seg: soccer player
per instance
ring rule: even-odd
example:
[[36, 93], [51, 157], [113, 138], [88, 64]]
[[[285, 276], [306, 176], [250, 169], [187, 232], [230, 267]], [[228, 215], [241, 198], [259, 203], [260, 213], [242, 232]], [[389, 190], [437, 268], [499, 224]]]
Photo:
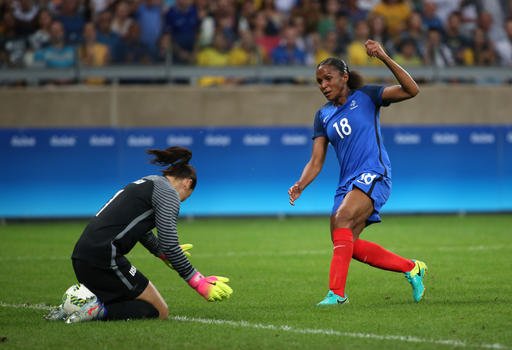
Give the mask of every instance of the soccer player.
[[[225, 283], [229, 281], [226, 277], [213, 276], [205, 277], [192, 266], [184, 252], [190, 245], [184, 247], [179, 245], [176, 225], [181, 202], [185, 200], [192, 194], [197, 182], [195, 169], [189, 164], [192, 154], [188, 149], [180, 147], [171, 147], [164, 150], [148, 150], [147, 153], [153, 155], [152, 163], [165, 166], [162, 176], [152, 175], [144, 177], [128, 185], [114, 195], [99, 211], [88, 224], [75, 246], [72, 256], [72, 263], [78, 281], [83, 284], [96, 295], [97, 299], [83, 306], [80, 311], [67, 315], [61, 306], [51, 311], [45, 318], [52, 320], [65, 319], [67, 323], [72, 323], [93, 320], [108, 320], [152, 318], [168, 319], [168, 306], [157, 289], [125, 256], [140, 241], [151, 253], [160, 258], [176, 271], [184, 280], [202, 296], [209, 301], [223, 300], [231, 295], [232, 289]], [[151, 232], [156, 227], [157, 237]]]
[[378, 268], [398, 272], [403, 272], [413, 288], [413, 299], [419, 303], [424, 293], [423, 278], [428, 268], [424, 262], [404, 258], [393, 253], [376, 244], [359, 238], [360, 234], [367, 225], [381, 221], [379, 214], [391, 192], [391, 172], [390, 161], [382, 141], [379, 120], [379, 107], [411, 98], [418, 94], [419, 89], [412, 77], [385, 52], [380, 43], [368, 39], [365, 44], [367, 54], [382, 61], [394, 75], [399, 84], [390, 86], [363, 86], [363, 79], [359, 74], [350, 71], [344, 60], [329, 57], [317, 65], [316, 77], [319, 88], [328, 101], [316, 114], [314, 121], [313, 147], [309, 162], [305, 165], [300, 178], [288, 191], [290, 204], [293, 206], [305, 188], [312, 182], [322, 169], [325, 160], [328, 144], [332, 145], [336, 153], [340, 168], [339, 182], [335, 194], [330, 222], [333, 250], [329, 278], [329, 293], [318, 305], [334, 305], [347, 303], [348, 299], [345, 293], [345, 288], [350, 262], [352, 258]]

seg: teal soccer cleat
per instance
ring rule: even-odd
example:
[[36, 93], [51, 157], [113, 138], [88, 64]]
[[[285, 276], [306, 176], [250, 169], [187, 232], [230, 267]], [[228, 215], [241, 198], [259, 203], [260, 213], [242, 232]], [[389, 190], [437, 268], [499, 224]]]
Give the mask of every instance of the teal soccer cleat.
[[413, 300], [418, 303], [422, 298], [425, 292], [425, 288], [423, 283], [423, 279], [426, 274], [428, 268], [426, 264], [422, 261], [412, 260], [415, 264], [414, 268], [410, 271], [405, 273], [406, 278], [411, 285], [413, 290]]
[[328, 306], [345, 304], [349, 302], [347, 297], [343, 297], [336, 294], [330, 290], [329, 291], [326, 297], [320, 302], [316, 305], [319, 306]]

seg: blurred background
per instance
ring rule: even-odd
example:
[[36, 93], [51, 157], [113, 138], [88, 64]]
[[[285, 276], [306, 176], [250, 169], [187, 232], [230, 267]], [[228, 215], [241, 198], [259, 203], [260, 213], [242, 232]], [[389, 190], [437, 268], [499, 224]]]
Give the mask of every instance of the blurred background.
[[352, 69], [360, 72], [368, 84], [393, 84], [391, 73], [377, 60], [367, 57], [363, 44], [369, 38], [381, 42], [388, 53], [420, 83], [421, 93], [414, 99], [382, 109], [383, 138], [393, 165], [393, 193], [383, 212], [400, 214], [423, 213], [512, 212], [512, 1], [504, 0], [199, 0], [0, 0], [0, 219], [87, 217], [94, 214], [120, 187], [147, 174], [158, 173], [159, 169], [149, 164], [145, 149], [184, 145], [193, 151], [192, 163], [198, 170], [198, 188], [181, 209], [184, 216], [319, 215], [329, 214], [338, 174], [337, 162], [331, 151], [322, 172], [293, 208], [288, 203], [287, 189], [297, 180], [311, 152], [312, 121], [316, 110], [325, 102], [314, 81], [315, 65], [331, 55], [344, 58]]

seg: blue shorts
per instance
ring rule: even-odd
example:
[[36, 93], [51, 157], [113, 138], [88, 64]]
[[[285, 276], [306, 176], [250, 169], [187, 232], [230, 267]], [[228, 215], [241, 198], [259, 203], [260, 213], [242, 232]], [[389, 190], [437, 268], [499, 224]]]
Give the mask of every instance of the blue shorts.
[[360, 175], [348, 181], [345, 185], [338, 188], [334, 198], [334, 204], [332, 210], [331, 215], [335, 214], [341, 204], [347, 193], [353, 190], [355, 187], [364, 192], [373, 202], [374, 210], [367, 220], [367, 225], [375, 223], [381, 222], [380, 211], [390, 196], [392, 184], [391, 179], [380, 174], [369, 172]]

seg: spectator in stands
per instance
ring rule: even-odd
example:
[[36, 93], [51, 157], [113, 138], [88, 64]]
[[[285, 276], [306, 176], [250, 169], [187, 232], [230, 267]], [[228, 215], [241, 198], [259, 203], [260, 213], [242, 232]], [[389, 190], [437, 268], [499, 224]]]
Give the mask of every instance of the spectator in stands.
[[165, 15], [165, 29], [170, 33], [172, 40], [172, 51], [173, 63], [178, 64], [190, 64], [194, 63], [196, 59], [195, 56], [197, 40], [199, 34], [200, 20], [197, 9], [192, 0], [176, 0], [176, 2]]
[[104, 66], [108, 63], [110, 59], [110, 55], [108, 46], [104, 44], [97, 41], [96, 29], [93, 22], [89, 22], [84, 26], [83, 41], [79, 47], [79, 55], [80, 63], [86, 66], [92, 66], [96, 67], [100, 66]]
[[460, 3], [458, 11], [460, 12], [461, 16], [461, 32], [467, 37], [472, 37], [473, 33], [477, 26], [478, 18], [480, 13], [482, 13], [483, 9], [481, 2], [481, 0], [462, 0], [462, 2]]
[[256, 12], [256, 8], [255, 3], [254, 1], [244, 1], [241, 5], [241, 7], [238, 18], [238, 30], [241, 34], [241, 32], [249, 31], [250, 29], [250, 23], [251, 19]]
[[115, 0], [88, 0], [89, 11], [90, 11], [91, 16], [90, 20], [94, 21], [100, 13], [104, 12], [105, 11], [110, 11], [117, 1]]
[[270, 28], [274, 28], [276, 31], [275, 35], [280, 31], [284, 24], [284, 20], [283, 15], [279, 12], [277, 10], [274, 3], [274, 0], [262, 0], [262, 5], [259, 11], [263, 13], [267, 19], [267, 21], [271, 24]]
[[80, 11], [79, 0], [65, 0], [60, 4], [58, 14], [54, 18], [58, 21], [62, 23], [64, 31], [66, 36], [65, 39], [68, 44], [73, 45], [77, 44], [82, 41], [82, 37], [83, 29], [85, 24], [85, 20], [83, 15]]
[[127, 34], [129, 28], [133, 21], [133, 18], [130, 17], [130, 6], [127, 1], [123, 0], [118, 2], [115, 6], [115, 11], [111, 23], [111, 31], [117, 35], [121, 38]]
[[345, 57], [347, 50], [348, 45], [352, 42], [351, 25], [349, 17], [344, 13], [338, 13], [336, 20], [335, 28], [337, 40], [336, 50], [335, 48], [334, 56], [341, 56]]
[[[274, 0], [276, 10], [278, 11], [285, 16], [288, 16], [291, 12], [294, 7], [299, 3], [299, 0]], [[251, 1], [246, 1], [249, 2]]]
[[153, 62], [153, 57], [150, 53], [150, 51], [146, 45], [140, 40], [140, 31], [139, 24], [134, 21], [130, 26], [127, 33], [124, 38], [120, 41], [119, 50], [120, 63], [125, 64], [149, 64]]
[[[214, 35], [214, 38], [211, 46], [206, 47], [200, 50], [197, 55], [197, 62], [198, 66], [209, 66], [220, 67], [228, 65], [230, 47], [229, 46], [229, 42], [222, 30], [217, 30]], [[223, 76], [204, 76], [199, 79], [199, 86], [205, 87], [210, 86], [221, 85], [229, 82], [229, 79]]]
[[430, 28], [427, 33], [427, 40], [425, 46], [424, 61], [427, 66], [444, 67], [454, 66], [455, 64], [451, 49], [442, 41], [442, 34], [440, 30], [435, 28]]
[[412, 11], [411, 7], [407, 1], [401, 0], [381, 0], [371, 11], [370, 15], [378, 14], [384, 17], [388, 33], [392, 39], [398, 36], [405, 27], [406, 22], [410, 15]]
[[[58, 21], [53, 21], [50, 28], [50, 45], [35, 52], [34, 57], [34, 64], [49, 68], [71, 68], [75, 66], [76, 62], [76, 56], [74, 47], [66, 43], [64, 27], [62, 23]], [[52, 83], [61, 84], [65, 84], [72, 83], [72, 80], [66, 79], [60, 79], [56, 81], [52, 81]]]
[[257, 65], [262, 63], [263, 55], [261, 48], [255, 43], [253, 35], [251, 31], [247, 30], [240, 32], [239, 39], [235, 44], [230, 51], [228, 55], [228, 65], [239, 66], [244, 66]]
[[317, 65], [324, 60], [330, 57], [336, 57], [337, 42], [338, 43], [337, 33], [335, 31], [331, 31], [326, 34], [324, 39], [317, 33], [312, 34], [312, 38], [314, 50], [311, 65]]
[[496, 49], [498, 53], [501, 65], [506, 66], [512, 66], [512, 17], [510, 17], [505, 21], [504, 26], [506, 37], [496, 43]]
[[297, 7], [292, 10], [291, 16], [300, 16], [304, 18], [305, 22], [305, 33], [308, 34], [316, 32], [320, 20], [322, 15], [322, 11], [321, 2], [318, 0], [302, 0]]
[[223, 0], [218, 2], [213, 14], [215, 22], [216, 27], [216, 31], [222, 31], [226, 40], [228, 41], [228, 45], [231, 47], [235, 42], [238, 38], [238, 26], [236, 9], [233, 2], [229, 0]]
[[361, 20], [367, 20], [369, 11], [381, 0], [374, 0], [366, 1], [364, 5], [362, 0], [346, 0], [341, 2], [341, 12], [345, 14], [351, 21], [353, 23], [359, 22]]
[[112, 13], [109, 11], [103, 11], [97, 15], [96, 22], [96, 31], [97, 41], [108, 46], [112, 63], [117, 63], [122, 61], [121, 44], [121, 37], [117, 33], [112, 30]]
[[421, 14], [417, 11], [413, 11], [407, 21], [405, 30], [400, 33], [399, 40], [399, 44], [403, 43], [405, 39], [408, 40], [414, 44], [416, 53], [421, 57], [424, 57], [425, 53], [424, 45], [426, 40], [426, 34], [425, 29], [423, 25]]
[[368, 17], [367, 21], [369, 32], [369, 36], [372, 40], [380, 42], [388, 53], [391, 55], [396, 52], [395, 43], [391, 39], [389, 35], [385, 19], [383, 16], [375, 13], [373, 13]]
[[462, 34], [460, 29], [461, 25], [461, 20], [460, 13], [457, 11], [450, 13], [445, 27], [445, 31], [444, 35], [443, 40], [451, 51], [451, 54], [455, 61], [456, 65], [466, 65], [470, 64], [471, 55], [470, 40]]
[[169, 33], [164, 33], [160, 38], [158, 44], [158, 51], [156, 56], [155, 59], [156, 62], [165, 63], [171, 63], [172, 61], [172, 56], [171, 37]]
[[140, 29], [140, 41], [146, 46], [150, 52], [150, 55], [154, 56], [157, 52], [158, 41], [162, 33], [163, 23], [162, 14], [163, 16], [163, 8], [161, 0], [142, 0], [138, 6], [135, 15], [137, 21]]
[[271, 54], [274, 49], [279, 45], [280, 36], [274, 34], [276, 28], [274, 28], [272, 23], [268, 21], [266, 17], [263, 13], [258, 11], [254, 15], [251, 19], [250, 23], [255, 42], [260, 48], [263, 53], [263, 59], [265, 63], [269, 63], [271, 60]]
[[25, 53], [27, 49], [27, 42], [26, 37], [17, 33], [16, 28], [16, 20], [12, 11], [9, 10], [4, 13], [2, 21], [3, 25], [3, 32], [0, 36], [0, 67], [6, 66], [9, 67], [23, 67]]
[[273, 64], [278, 65], [304, 65], [306, 62], [306, 52], [298, 47], [297, 42], [297, 31], [295, 27], [288, 25], [282, 31], [280, 44], [273, 50], [271, 56]]
[[436, 16], [440, 19], [443, 24], [443, 26], [446, 22], [447, 24], [448, 18], [452, 12], [457, 11], [458, 11], [460, 7], [460, 3], [464, 0], [427, 0], [430, 2], [434, 3], [435, 5]]
[[478, 66], [493, 66], [497, 64], [497, 57], [494, 45], [493, 44], [488, 37], [485, 31], [481, 28], [476, 28], [473, 34], [472, 47], [472, 58], [471, 63]]
[[336, 24], [336, 19], [341, 9], [340, 4], [338, 0], [327, 0], [325, 4], [325, 9], [319, 22], [318, 25], [317, 31], [322, 39], [326, 37], [328, 33], [335, 30]]
[[13, 2], [13, 14], [16, 20], [16, 30], [18, 35], [27, 36], [31, 34], [36, 31], [37, 25], [37, 16], [39, 12], [39, 8], [38, 4], [33, 1], [35, 0], [19, 0]]
[[398, 52], [392, 56], [393, 60], [402, 66], [409, 67], [417, 67], [422, 65], [422, 60], [420, 55], [418, 54], [415, 41], [410, 38], [405, 38], [399, 45]]
[[50, 41], [50, 29], [52, 21], [52, 18], [49, 11], [44, 9], [39, 12], [37, 20], [38, 24], [38, 29], [31, 35], [29, 37], [30, 48], [34, 51], [39, 49], [48, 45]]
[[308, 34], [306, 33], [305, 22], [304, 18], [299, 16], [293, 16], [288, 20], [288, 24], [292, 26], [296, 29], [297, 35], [297, 45], [301, 50], [308, 51], [311, 46], [311, 40], [310, 36], [316, 33]]
[[213, 41], [211, 46], [206, 47], [200, 50], [197, 55], [197, 62], [199, 66], [226, 66], [228, 63], [229, 42], [226, 37], [224, 32], [221, 29], [215, 32]]
[[211, 46], [215, 32], [216, 26], [214, 15], [210, 8], [213, 4], [207, 0], [196, 0], [195, 3], [196, 8], [199, 19], [200, 26], [196, 46], [200, 47]]
[[442, 33], [444, 29], [444, 25], [441, 19], [437, 14], [436, 9], [437, 11], [436, 4], [430, 0], [428, 0], [423, 3], [422, 17], [422, 21], [426, 28], [425, 30], [434, 29]]
[[354, 39], [350, 44], [347, 49], [347, 57], [348, 61], [351, 66], [375, 66], [382, 65], [381, 61], [367, 55], [366, 47], [364, 43], [369, 39], [369, 29], [367, 21], [362, 20], [355, 23], [354, 30]]
[[[78, 50], [78, 56], [80, 64], [91, 67], [99, 67], [106, 66], [110, 61], [110, 53], [107, 45], [98, 42], [96, 36], [96, 30], [93, 22], [88, 22], [84, 27], [83, 40]], [[96, 77], [87, 78], [85, 82], [91, 84], [102, 84], [106, 81], [104, 78]]]

